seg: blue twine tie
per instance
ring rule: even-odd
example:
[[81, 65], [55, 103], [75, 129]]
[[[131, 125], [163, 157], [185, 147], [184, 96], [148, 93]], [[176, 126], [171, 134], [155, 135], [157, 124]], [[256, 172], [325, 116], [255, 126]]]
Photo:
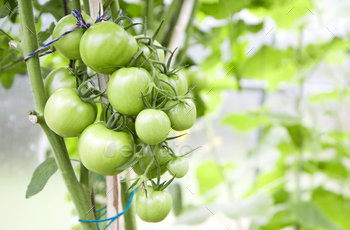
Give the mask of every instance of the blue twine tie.
[[[119, 16], [122, 17], [123, 16], [122, 11], [122, 9], [119, 9]], [[123, 20], [121, 20], [121, 23], [120, 23], [123, 28]]]
[[[35, 51], [24, 58], [24, 62], [25, 62], [30, 58], [44, 49], [49, 46], [53, 43], [59, 40], [64, 36], [80, 28], [86, 29], [90, 27], [91, 25], [88, 23], [86, 23], [81, 14], [79, 10], [75, 9], [72, 11], [72, 15], [77, 19], [76, 27], [71, 30], [67, 31], [59, 36], [55, 39], [48, 43], [44, 45]], [[104, 12], [103, 15], [98, 18], [97, 22], [101, 22], [104, 19], [105, 15], [108, 12]], [[52, 53], [52, 51], [48, 51], [40, 55], [41, 56], [46, 55], [44, 54]]]
[[[95, 220], [83, 220], [79, 219], [79, 222], [96, 223], [97, 225], [98, 230], [100, 230], [98, 223], [109, 221], [110, 221], [106, 227], [103, 229], [106, 230], [108, 228], [111, 223], [121, 216], [126, 213], [129, 208], [130, 208], [135, 191], [136, 190], [133, 190], [130, 195], [128, 199], [127, 204], [125, 208], [122, 212], [115, 216], [107, 219], [104, 219], [100, 220], [100, 218], [108, 211], [106, 211], [102, 214]], [[99, 212], [106, 208], [106, 206], [96, 211], [97, 212]]]

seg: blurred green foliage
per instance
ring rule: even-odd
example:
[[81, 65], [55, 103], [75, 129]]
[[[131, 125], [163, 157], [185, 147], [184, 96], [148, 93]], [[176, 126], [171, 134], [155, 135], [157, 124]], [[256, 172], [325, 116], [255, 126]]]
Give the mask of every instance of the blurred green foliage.
[[[292, 1], [255, 0], [247, 1], [217, 0], [197, 0], [191, 23], [186, 29], [186, 40], [180, 48], [178, 62], [184, 57], [182, 65], [199, 65], [207, 77], [207, 85], [200, 91], [195, 93], [198, 116], [211, 117], [220, 111], [223, 101], [223, 92], [232, 91], [239, 93], [245, 90], [242, 79], [252, 79], [265, 82], [268, 88], [261, 88], [268, 93], [279, 93], [281, 83], [289, 83], [298, 89], [294, 93], [294, 115], [273, 112], [272, 106], [263, 102], [253, 111], [244, 111], [226, 114], [220, 124], [231, 128], [239, 136], [259, 131], [258, 144], [245, 155], [251, 160], [258, 154], [263, 154], [267, 146], [278, 153], [278, 158], [271, 169], [265, 170], [255, 169], [255, 179], [242, 197], [223, 205], [218, 203], [224, 185], [234, 189], [236, 185], [231, 176], [239, 169], [230, 162], [221, 163], [215, 158], [200, 163], [195, 174], [202, 205], [187, 204], [181, 195], [185, 190], [181, 183], [173, 185], [169, 189], [176, 200], [182, 200], [175, 204], [175, 213], [178, 217], [177, 223], [194, 224], [203, 222], [211, 215], [204, 205], [214, 212], [221, 212], [233, 219], [250, 218], [250, 229], [268, 230], [289, 227], [302, 230], [325, 229], [350, 229], [349, 168], [349, 130], [341, 123], [338, 112], [333, 108], [346, 108], [350, 93], [346, 84], [335, 82], [336, 88], [330, 92], [319, 92], [305, 96], [302, 91], [306, 80], [320, 64], [330, 67], [344, 63], [349, 53], [346, 48], [348, 42], [345, 38], [334, 36], [329, 40], [314, 39], [312, 43], [304, 44], [302, 39], [306, 22], [303, 18], [308, 14], [316, 14], [319, 2], [298, 0]], [[150, 1], [119, 1], [124, 15], [141, 20], [146, 17], [150, 35], [165, 18], [165, 23], [159, 34], [158, 41], [167, 47], [176, 23], [181, 17], [179, 13], [184, 0], [174, 1], [169, 6], [160, 0], [154, 0], [151, 11], [145, 10]], [[9, 89], [16, 75], [26, 73], [26, 68], [19, 51], [8, 47], [8, 42], [13, 39], [19, 41], [18, 37], [12, 36], [13, 32], [0, 30], [0, 80], [4, 88]], [[54, 27], [54, 22], [47, 28], [41, 28], [41, 14], [50, 12], [57, 21], [64, 15], [62, 1], [51, 0], [41, 4], [36, 0], [34, 6], [36, 10], [37, 30], [40, 45], [48, 41]], [[69, 65], [69, 60], [55, 53], [41, 58], [42, 69], [44, 78], [52, 69]], [[7, 17], [8, 23], [18, 23], [17, 6], [16, 1], [0, 0], [0, 18]], [[295, 34], [295, 42], [281, 49], [276, 43], [276, 35], [280, 30]], [[329, 131], [320, 128], [316, 116], [320, 114], [339, 123]], [[95, 195], [102, 197], [105, 192], [104, 177], [93, 174]], [[65, 139], [71, 157], [77, 159], [77, 139]], [[256, 22], [248, 22], [236, 16], [242, 11], [256, 16]], [[200, 47], [209, 54], [197, 60], [192, 47]], [[305, 124], [304, 113], [313, 114], [314, 125]], [[314, 182], [303, 187], [298, 181], [303, 176]], [[271, 28], [266, 27], [266, 19], [274, 20], [275, 26]], [[134, 35], [139, 28], [133, 28], [129, 30]], [[266, 36], [272, 36], [271, 42], [265, 42]], [[278, 136], [274, 133], [276, 129], [283, 131]], [[316, 177], [321, 177], [322, 183], [316, 183]], [[324, 109], [315, 111], [315, 106], [320, 106]], [[307, 105], [301, 108], [301, 99]], [[292, 177], [294, 186], [289, 185]], [[96, 201], [99, 208], [103, 204]], [[208, 28], [202, 29], [205, 22]], [[71, 10], [71, 1], [67, 2]], [[224, 173], [228, 168], [230, 173]]]

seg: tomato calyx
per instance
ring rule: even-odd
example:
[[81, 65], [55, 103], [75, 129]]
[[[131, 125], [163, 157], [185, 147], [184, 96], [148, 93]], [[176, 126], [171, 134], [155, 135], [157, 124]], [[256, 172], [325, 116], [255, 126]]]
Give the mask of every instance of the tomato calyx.
[[81, 99], [82, 101], [92, 103], [100, 103], [106, 105], [106, 103], [96, 99], [102, 96], [108, 99], [105, 91], [102, 92], [93, 87], [90, 87], [89, 84], [93, 85], [94, 83], [92, 82], [98, 78], [97, 76], [90, 78], [87, 75], [85, 75], [84, 78], [89, 78], [89, 79], [84, 80], [78, 87], [76, 91], [78, 95]]
[[[125, 129], [126, 127], [127, 122], [126, 120], [126, 116], [118, 112], [115, 112], [111, 114], [110, 118], [105, 120], [106, 122], [106, 127], [114, 131], [121, 131]], [[117, 123], [120, 121], [121, 118], [121, 124], [118, 125]]]

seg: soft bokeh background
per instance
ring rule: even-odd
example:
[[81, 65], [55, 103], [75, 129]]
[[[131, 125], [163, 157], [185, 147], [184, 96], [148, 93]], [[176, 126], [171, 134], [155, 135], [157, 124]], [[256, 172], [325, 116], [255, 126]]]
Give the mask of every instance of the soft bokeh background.
[[[283, 229], [350, 229], [349, 174], [350, 169], [349, 134], [349, 60], [350, 2], [338, 0], [295, 1], [276, 1], [198, 0], [192, 22], [186, 31], [187, 35], [180, 43], [180, 59], [186, 54], [185, 64], [201, 66], [207, 80], [207, 86], [196, 94], [197, 110], [205, 111], [186, 137], [177, 140], [177, 145], [203, 146], [188, 158], [191, 166], [188, 175], [169, 188], [174, 196], [177, 210], [172, 212], [166, 220], [158, 224], [148, 224], [138, 219], [139, 229], [221, 229], [237, 230], [260, 229], [266, 230]], [[49, 146], [45, 137], [39, 126], [31, 124], [28, 120], [27, 111], [34, 108], [28, 76], [21, 74], [25, 71], [23, 63], [17, 64], [15, 70], [2, 69], [12, 57], [8, 55], [7, 40], [0, 34], [1, 43], [0, 88], [0, 206], [0, 229], [71, 229], [78, 221], [59, 172], [52, 176], [43, 191], [29, 199], [25, 199], [25, 192], [33, 171], [46, 157]], [[58, 1], [36, 1], [36, 15], [41, 15], [37, 30], [45, 31], [64, 14]], [[143, 0], [120, 1], [124, 13], [137, 21], [142, 21], [146, 4]], [[153, 31], [172, 6], [178, 12], [183, 1], [174, 2], [170, 1], [155, 1], [153, 24]], [[67, 65], [68, 61], [56, 53], [41, 59], [45, 75], [53, 68]], [[0, 27], [15, 37], [19, 36], [19, 26], [8, 17], [0, 18]], [[159, 41], [167, 47], [174, 25], [180, 17], [164, 22], [169, 31], [165, 30]], [[103, 196], [97, 196], [98, 201], [104, 202]], [[46, 42], [52, 38], [42, 34]], [[69, 145], [74, 150], [74, 140]]]

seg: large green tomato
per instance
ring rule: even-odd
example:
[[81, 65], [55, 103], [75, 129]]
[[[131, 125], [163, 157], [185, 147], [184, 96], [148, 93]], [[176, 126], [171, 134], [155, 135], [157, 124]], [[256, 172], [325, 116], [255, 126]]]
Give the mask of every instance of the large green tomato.
[[137, 193], [136, 198], [136, 211], [141, 220], [148, 222], [155, 222], [153, 223], [159, 222], [165, 219], [170, 212], [172, 207], [173, 202], [171, 196], [168, 192], [164, 191], [155, 191], [152, 187], [148, 186], [148, 190], [149, 192], [146, 197], [146, 192], [141, 190]]
[[[120, 26], [115, 23], [106, 21], [97, 23], [89, 28], [82, 37], [80, 43], [80, 55], [85, 64], [96, 72], [104, 74], [112, 74], [118, 67], [116, 66], [123, 66], [127, 65], [138, 50], [136, 39], [128, 33]], [[112, 68], [105, 68], [110, 67]]]
[[44, 117], [47, 124], [54, 132], [63, 137], [75, 137], [81, 134], [85, 128], [94, 122], [96, 118], [97, 114], [97, 110], [96, 105], [84, 102], [80, 99], [75, 90], [70, 88], [63, 88], [56, 91], [48, 100], [45, 107], [44, 112]]
[[103, 122], [99, 122], [91, 125], [86, 128], [81, 135], [79, 139], [79, 143], [78, 148], [80, 158], [85, 167], [91, 171], [99, 174], [107, 176], [119, 174], [121, 171], [114, 170], [127, 162], [134, 153], [134, 141], [132, 135], [128, 132], [123, 132], [125, 131], [118, 132], [108, 129]]
[[167, 167], [168, 170], [171, 175], [177, 177], [175, 178], [180, 178], [184, 177], [187, 173], [189, 169], [189, 164], [187, 160], [181, 157], [178, 158], [174, 159], [173, 159], [168, 162]]
[[64, 88], [71, 88], [75, 89], [76, 87], [76, 78], [75, 76], [70, 69], [65, 67], [60, 67], [62, 68], [53, 69], [55, 70], [51, 71], [45, 79], [44, 84], [47, 95], [49, 97], [56, 91], [59, 89]]
[[[152, 146], [153, 150], [153, 151], [152, 153], [151, 146], [149, 145], [145, 145], [141, 150], [142, 157], [140, 161], [135, 165], [134, 164], [133, 169], [137, 175], [142, 175], [151, 162], [153, 157], [153, 153], [154, 152], [154, 154], [160, 166], [160, 174], [163, 175], [167, 170], [167, 166], [166, 164], [171, 158], [167, 151], [161, 146], [159, 145]], [[157, 162], [156, 164], [155, 160], [150, 167], [149, 172], [148, 170], [147, 177], [150, 178], [156, 178], [158, 174]]]
[[141, 97], [141, 92], [146, 93], [145, 91], [149, 84], [151, 79], [150, 74], [145, 70], [140, 68], [132, 67], [130, 68], [123, 68], [116, 71], [112, 74], [108, 83], [107, 93], [109, 101], [115, 110], [123, 114], [133, 115], [137, 115], [140, 111], [144, 109], [144, 107]]
[[[69, 59], [76, 60], [81, 58], [79, 50], [80, 41], [84, 31], [84, 29], [80, 28], [62, 37], [61, 39], [54, 43], [56, 50], [63, 56]], [[71, 30], [76, 27], [77, 20], [74, 16], [70, 14], [71, 15], [67, 15], [60, 19], [53, 31], [52, 35], [52, 39], [56, 38], [67, 31]], [[87, 23], [93, 26], [94, 22], [90, 16], [86, 14], [82, 13], [82, 15], [86, 23]]]
[[207, 86], [207, 80], [204, 71], [198, 66], [191, 66], [190, 68], [186, 69], [186, 71], [185, 72], [188, 84], [188, 87], [192, 87], [195, 83], [198, 83], [194, 89], [193, 91], [196, 92], [198, 92]]
[[[191, 128], [194, 124], [196, 120], [196, 107], [192, 100], [187, 99], [186, 98], [185, 103], [179, 101], [177, 105], [171, 109], [165, 111], [169, 118], [171, 122], [172, 128], [177, 131], [182, 131]], [[173, 105], [177, 103], [176, 101], [168, 101], [164, 106], [165, 108]]]
[[[139, 48], [142, 50], [146, 57], [150, 57], [150, 59], [155, 60], [156, 60], [156, 56], [154, 53], [152, 56], [152, 52], [144, 43], [140, 42], [139, 43]], [[164, 50], [160, 49], [157, 49], [158, 59], [159, 57], [158, 61], [163, 62], [164, 60]], [[149, 66], [147, 62], [146, 63], [144, 58], [141, 58], [137, 65], [140, 66], [142, 64], [144, 64], [140, 67], [145, 68], [149, 67]], [[154, 40], [154, 45], [161, 46], [161, 44], [159, 42], [155, 41]], [[137, 35], [136, 37], [138, 37]]]
[[[169, 83], [174, 87], [177, 92], [177, 93], [179, 96], [183, 95], [187, 92], [188, 88], [186, 77], [181, 73], [179, 71], [176, 75], [174, 74], [168, 76], [164, 74], [158, 74], [159, 77], [163, 80]], [[169, 85], [163, 82], [161, 82], [161, 85], [164, 90], [169, 91], [169, 94], [174, 96], [175, 95], [174, 92]]]
[[154, 109], [147, 109], [140, 112], [136, 118], [135, 125], [136, 132], [138, 136], [143, 142], [148, 144], [153, 145], [160, 143], [165, 140], [171, 130], [170, 121], [167, 115], [163, 111]]

